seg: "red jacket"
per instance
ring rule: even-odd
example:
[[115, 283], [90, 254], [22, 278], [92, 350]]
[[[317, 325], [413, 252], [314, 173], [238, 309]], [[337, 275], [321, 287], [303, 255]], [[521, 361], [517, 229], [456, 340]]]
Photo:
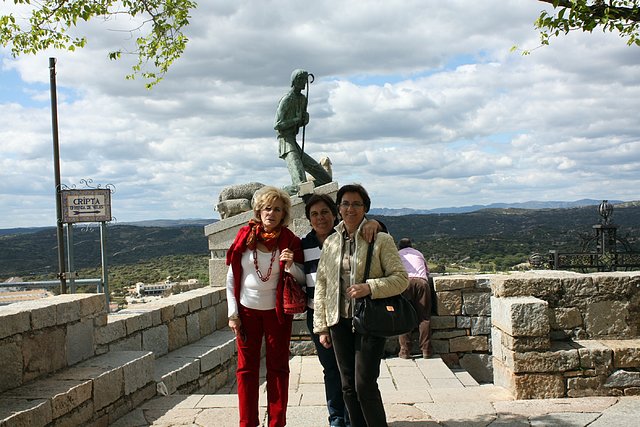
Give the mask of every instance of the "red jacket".
[[[241, 261], [242, 255], [247, 249], [246, 242], [251, 227], [247, 224], [239, 230], [233, 243], [227, 252], [226, 259], [226, 265], [231, 266], [234, 276], [234, 294], [237, 301], [240, 302], [240, 295], [242, 271]], [[278, 248], [281, 252], [287, 248], [291, 249], [294, 254], [294, 262], [301, 264], [304, 262], [303, 252], [301, 246], [301, 240], [292, 232], [287, 228], [283, 226], [278, 241]], [[283, 305], [284, 275], [280, 273], [276, 290], [276, 313], [280, 323], [284, 323], [285, 315]], [[280, 272], [284, 272], [285, 266], [285, 262], [279, 261]]]

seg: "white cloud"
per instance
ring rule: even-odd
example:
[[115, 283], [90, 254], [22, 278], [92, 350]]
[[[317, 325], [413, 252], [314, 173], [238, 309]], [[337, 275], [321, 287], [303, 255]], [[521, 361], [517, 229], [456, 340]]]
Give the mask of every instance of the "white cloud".
[[0, 228], [55, 224], [48, 58], [56, 57], [62, 182], [79, 186], [82, 179], [93, 179], [94, 184], [114, 184], [113, 214], [121, 221], [161, 218], [216, 217], [213, 206], [222, 187], [253, 181], [285, 186], [290, 180], [284, 162], [278, 158], [273, 122], [277, 102], [288, 89], [292, 69], [305, 67], [317, 77], [309, 89], [311, 122], [306, 130], [305, 150], [317, 158], [329, 155], [337, 183], [361, 182], [371, 193], [374, 207], [403, 207], [426, 208], [534, 200], [562, 200], [586, 198], [637, 200], [637, 172], [640, 161], [640, 127], [636, 115], [640, 101], [640, 49], [627, 46], [616, 34], [574, 33], [551, 41], [551, 46], [533, 50], [529, 57], [509, 52], [512, 45], [531, 50], [540, 43], [532, 22], [545, 5], [535, 0], [434, 1], [301, 2], [290, 0], [263, 2], [213, 0], [201, 3], [190, 21], [188, 49], [157, 88], [146, 90], [141, 80], [124, 80], [136, 57], [109, 62], [107, 51], [132, 46], [129, 20], [93, 21], [79, 29], [88, 33], [88, 47], [74, 52], [52, 52], [13, 59], [4, 54], [0, 79], [3, 87], [20, 75], [19, 89], [0, 90]]

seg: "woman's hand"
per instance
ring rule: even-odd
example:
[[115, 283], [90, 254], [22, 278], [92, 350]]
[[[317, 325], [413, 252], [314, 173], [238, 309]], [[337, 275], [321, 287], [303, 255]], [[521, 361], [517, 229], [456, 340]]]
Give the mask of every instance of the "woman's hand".
[[294, 258], [293, 254], [294, 255], [292, 250], [288, 248], [286, 248], [281, 252], [280, 257], [280, 261], [284, 262], [285, 263], [285, 267], [286, 269], [290, 269], [290, 268], [293, 263]]
[[238, 340], [244, 341], [246, 338], [243, 331], [242, 327], [242, 323], [240, 319], [238, 318], [231, 318], [228, 323], [229, 327], [233, 331]]
[[365, 240], [369, 243], [373, 242], [378, 232], [382, 230], [382, 228], [377, 220], [368, 220], [364, 225], [362, 229], [361, 233]]
[[325, 332], [326, 333], [320, 333], [319, 336], [319, 340], [322, 345], [327, 349], [332, 347], [331, 337], [330, 337], [329, 333]]
[[360, 284], [355, 284], [348, 287], [346, 291], [348, 296], [351, 298], [362, 298], [366, 296], [371, 294], [370, 286], [366, 283], [362, 283]]

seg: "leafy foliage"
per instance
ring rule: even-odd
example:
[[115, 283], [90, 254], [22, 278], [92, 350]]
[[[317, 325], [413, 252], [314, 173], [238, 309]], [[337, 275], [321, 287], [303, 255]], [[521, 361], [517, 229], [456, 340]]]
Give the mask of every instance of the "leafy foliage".
[[[128, 15], [139, 25], [129, 31], [140, 34], [136, 39], [138, 63], [133, 66], [133, 73], [126, 77], [132, 80], [138, 74], [147, 80], [146, 86], [150, 88], [161, 80], [172, 64], [185, 50], [188, 39], [182, 31], [189, 23], [190, 13], [196, 6], [196, 2], [189, 0], [45, 0], [39, 2], [29, 0], [12, 0], [20, 14], [11, 13], [0, 16], [0, 43], [5, 47], [9, 46], [14, 57], [23, 54], [33, 54], [51, 48], [73, 51], [86, 45], [87, 41], [85, 36], [76, 37], [70, 34], [78, 25], [79, 21], [87, 22], [93, 18], [99, 17], [108, 20], [120, 15]], [[123, 54], [123, 50], [115, 50], [108, 53], [110, 59], [118, 59]], [[28, 19], [20, 18], [24, 14], [30, 15]]]
[[627, 44], [640, 46], [640, 30], [639, 26], [640, 18], [640, 0], [538, 0], [552, 5], [554, 9], [553, 14], [543, 10], [534, 25], [541, 30], [541, 43], [548, 46], [550, 37], [557, 36], [562, 33], [566, 34], [570, 31], [580, 29], [587, 32], [592, 32], [596, 27], [601, 27], [603, 31], [618, 32], [622, 38], [626, 38]]

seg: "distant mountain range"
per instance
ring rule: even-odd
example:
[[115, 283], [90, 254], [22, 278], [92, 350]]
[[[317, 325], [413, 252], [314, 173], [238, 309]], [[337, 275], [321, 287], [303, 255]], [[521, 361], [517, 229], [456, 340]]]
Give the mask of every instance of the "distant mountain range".
[[218, 221], [218, 219], [198, 219], [190, 218], [192, 219], [187, 219], [171, 220], [167, 219], [147, 220], [142, 221], [130, 222], [118, 223], [121, 225], [129, 225], [147, 227], [171, 227], [194, 226], [205, 226]]
[[[570, 202], [562, 201], [530, 201], [518, 203], [495, 203], [487, 205], [473, 205], [458, 207], [452, 207], [429, 209], [423, 209], [401, 208], [396, 209], [390, 208], [372, 208], [369, 213], [373, 215], [393, 216], [433, 214], [467, 213], [485, 209], [560, 209], [599, 205], [603, 200], [584, 199]], [[609, 203], [616, 205], [625, 202], [617, 200], [609, 200]]]
[[[430, 209], [396, 208], [371, 208], [369, 214], [373, 215], [388, 216], [422, 215], [437, 214], [469, 213], [487, 209], [560, 209], [590, 206], [598, 206], [603, 200], [585, 199], [569, 202], [565, 201], [530, 201], [518, 203], [495, 203], [487, 205], [472, 205], [457, 207], [450, 207]], [[172, 227], [195, 226], [204, 226], [212, 223], [218, 221], [218, 219], [197, 219], [196, 218], [175, 220], [165, 219], [160, 219], [118, 223], [112, 225], [128, 225], [144, 227]], [[52, 227], [25, 227], [23, 228], [14, 228], [0, 229], [0, 235], [21, 234], [37, 232]], [[640, 202], [626, 202], [618, 200], [609, 200], [609, 203], [616, 205], [636, 204]]]
[[[177, 220], [163, 219], [157, 219], [153, 220], [147, 220], [131, 222], [118, 222], [109, 225], [126, 225], [142, 227], [153, 227], [168, 228], [177, 227], [204, 226], [220, 220], [216, 219], [181, 219]], [[54, 227], [32, 227], [14, 228], [0, 229], [0, 235], [27, 234], [49, 229]], [[95, 224], [87, 224], [89, 227], [96, 226]]]

